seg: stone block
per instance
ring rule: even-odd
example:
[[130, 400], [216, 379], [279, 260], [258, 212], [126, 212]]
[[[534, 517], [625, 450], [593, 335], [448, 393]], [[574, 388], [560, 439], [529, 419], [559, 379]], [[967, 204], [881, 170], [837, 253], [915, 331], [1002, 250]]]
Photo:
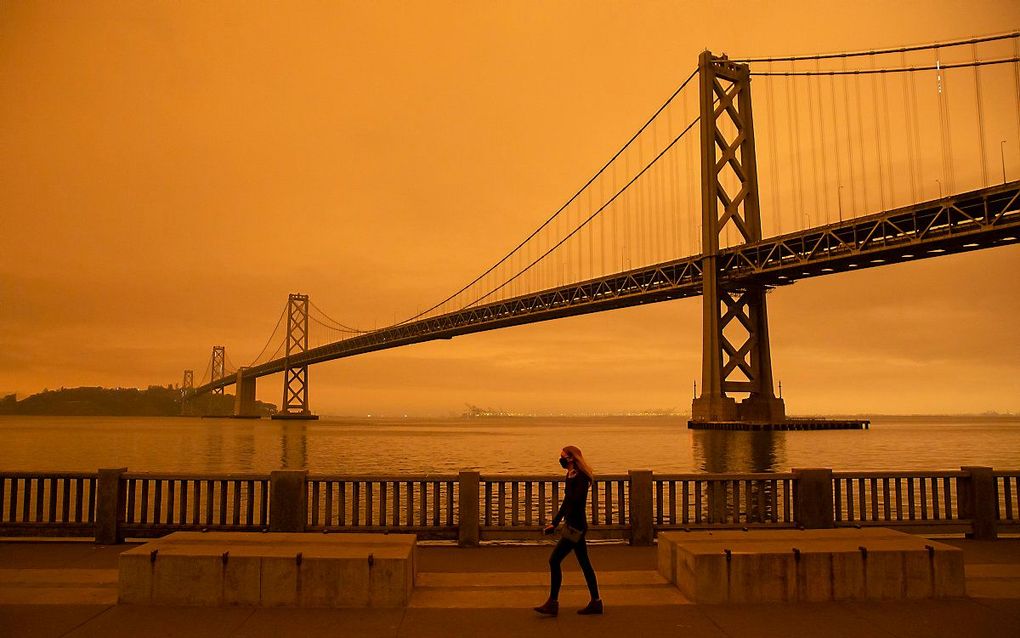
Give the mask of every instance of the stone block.
[[801, 551], [799, 558], [791, 549], [790, 555], [795, 577], [795, 585], [792, 591], [785, 600], [791, 601], [816, 602], [834, 600], [833, 585], [833, 567], [832, 554], [827, 552]]
[[260, 605], [268, 607], [293, 607], [299, 605], [298, 588], [298, 567], [295, 555], [285, 556], [267, 556], [261, 557], [261, 582]]
[[179, 605], [216, 606], [221, 603], [223, 586], [223, 567], [219, 556], [167, 554], [157, 556], [157, 560], [153, 563], [152, 590], [151, 601], [156, 604]]
[[125, 603], [218, 606], [312, 607], [399, 607], [408, 605], [414, 586], [416, 563], [416, 537], [404, 534], [357, 534], [317, 535], [297, 533], [262, 534], [240, 533], [202, 533], [180, 532], [122, 553], [120, 557], [120, 600]]
[[962, 551], [954, 547], [887, 529], [776, 530], [660, 535], [658, 570], [691, 600], [700, 603], [788, 602], [799, 601], [926, 599], [964, 595]]
[[229, 606], [256, 606], [260, 604], [262, 585], [261, 581], [262, 559], [258, 557], [239, 555], [229, 555], [224, 565], [223, 580], [223, 595], [222, 604]]
[[118, 602], [126, 604], [150, 604], [152, 595], [152, 579], [154, 568], [149, 556], [141, 553], [130, 555], [123, 553], [118, 557], [118, 563], [120, 575], [118, 593]]

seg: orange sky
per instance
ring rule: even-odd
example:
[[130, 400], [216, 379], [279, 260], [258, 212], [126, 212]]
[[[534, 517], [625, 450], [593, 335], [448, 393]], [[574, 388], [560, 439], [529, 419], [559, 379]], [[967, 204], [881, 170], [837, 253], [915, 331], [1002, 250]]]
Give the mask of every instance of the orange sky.
[[[353, 325], [380, 326], [430, 305], [475, 276], [549, 215], [613, 153], [692, 69], [701, 48], [741, 55], [864, 49], [1000, 32], [1020, 25], [1020, 3], [972, 1], [810, 4], [789, 2], [642, 3], [278, 3], [0, 3], [0, 393], [79, 385], [130, 386], [179, 382], [183, 368], [204, 369], [211, 344], [223, 343], [238, 365], [256, 355], [289, 292], [305, 292], [332, 316]], [[774, 365], [791, 413], [1020, 411], [1019, 249], [1012, 247], [800, 282], [769, 295]], [[469, 336], [322, 364], [311, 369], [311, 408], [326, 414], [444, 414], [461, 411], [465, 402], [521, 411], [582, 412], [690, 406], [692, 380], [700, 376], [700, 300], [691, 299]], [[280, 403], [280, 377], [260, 379], [258, 398]], [[1020, 157], [1006, 157], [1013, 180], [1020, 172]], [[726, 24], [742, 12], [747, 26]]]

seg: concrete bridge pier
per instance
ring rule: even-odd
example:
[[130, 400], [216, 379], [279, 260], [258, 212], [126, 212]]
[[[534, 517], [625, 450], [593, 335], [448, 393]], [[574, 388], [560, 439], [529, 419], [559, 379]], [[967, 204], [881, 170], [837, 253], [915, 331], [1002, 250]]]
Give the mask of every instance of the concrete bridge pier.
[[234, 408], [232, 418], [259, 418], [260, 414], [258, 413], [255, 395], [256, 391], [256, 377], [245, 378], [244, 373], [248, 368], [242, 367], [237, 371], [236, 376]]

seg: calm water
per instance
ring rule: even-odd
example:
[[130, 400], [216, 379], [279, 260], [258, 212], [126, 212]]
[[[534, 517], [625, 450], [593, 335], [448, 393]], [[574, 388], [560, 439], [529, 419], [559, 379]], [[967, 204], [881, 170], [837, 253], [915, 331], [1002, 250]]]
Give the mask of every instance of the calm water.
[[986, 465], [1003, 469], [1020, 468], [1020, 417], [879, 417], [868, 431], [750, 433], [689, 431], [683, 419], [666, 417], [426, 419], [327, 419], [309, 423], [220, 419], [109, 417], [0, 417], [0, 470], [53, 470], [86, 471], [104, 467], [126, 467], [136, 471], [198, 472], [264, 472], [284, 468], [303, 468], [322, 473], [449, 473], [474, 468], [486, 473], [559, 473], [558, 450], [566, 444], [579, 445], [599, 473], [616, 473], [645, 467], [661, 472], [715, 472], [780, 471], [795, 467], [829, 467], [839, 470], [902, 469], [951, 469], [966, 465]]

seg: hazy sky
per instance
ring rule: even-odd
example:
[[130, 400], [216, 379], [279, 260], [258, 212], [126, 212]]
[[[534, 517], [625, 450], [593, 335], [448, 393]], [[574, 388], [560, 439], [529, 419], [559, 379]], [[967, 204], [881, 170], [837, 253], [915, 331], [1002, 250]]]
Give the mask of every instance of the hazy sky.
[[[692, 69], [702, 48], [739, 55], [853, 50], [995, 33], [1020, 26], [1020, 2], [753, 2], [475, 3], [2, 2], [0, 11], [0, 392], [25, 394], [59, 386], [177, 384], [185, 367], [203, 371], [212, 345], [222, 343], [238, 365], [256, 356], [289, 292], [304, 292], [331, 315], [349, 324], [379, 327], [429, 305], [471, 279], [550, 214], [613, 153]], [[1019, 249], [1015, 246], [799, 282], [768, 295], [774, 364], [790, 413], [1020, 411]], [[311, 369], [311, 408], [324, 414], [459, 414], [465, 402], [519, 411], [568, 412], [690, 407], [692, 381], [700, 375], [700, 300], [690, 299], [492, 332], [332, 362]], [[279, 404], [281, 378], [260, 378], [258, 397]], [[1020, 157], [1006, 157], [1012, 176], [1020, 175]]]

